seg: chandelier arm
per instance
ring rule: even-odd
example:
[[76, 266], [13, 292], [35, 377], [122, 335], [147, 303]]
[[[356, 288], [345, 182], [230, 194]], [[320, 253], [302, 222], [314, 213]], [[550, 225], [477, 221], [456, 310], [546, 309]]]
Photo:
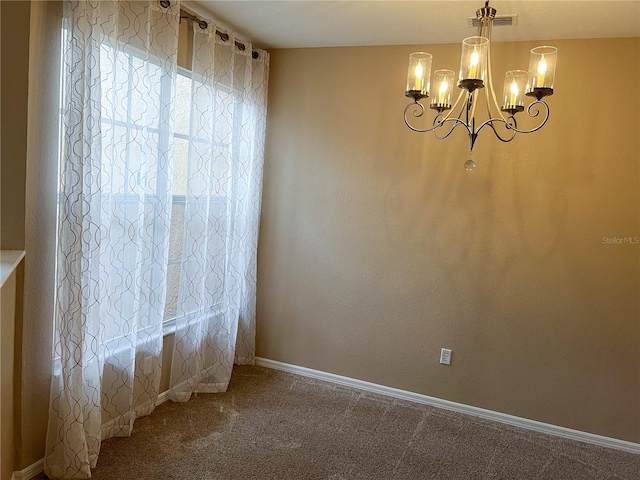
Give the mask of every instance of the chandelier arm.
[[[501, 141], [505, 143], [512, 141], [515, 137], [517, 133], [517, 129], [513, 127], [517, 126], [515, 118], [511, 116], [506, 120], [499, 118], [491, 118], [484, 122], [478, 129], [479, 134], [480, 130], [486, 126], [490, 127], [496, 137]], [[512, 136], [505, 138], [503, 138], [496, 129], [494, 125], [495, 122], [500, 123], [505, 125], [507, 129], [512, 131]]]
[[452, 119], [451, 116], [455, 111], [461, 101], [465, 95], [466, 91], [461, 90], [457, 100], [449, 112], [445, 117], [441, 123], [441, 125], [446, 122], [450, 122], [454, 123], [449, 132], [444, 135], [445, 136], [440, 136], [437, 134], [437, 130], [434, 130], [434, 136], [439, 140], [443, 140], [449, 137], [455, 128], [460, 125], [463, 125], [467, 131], [470, 136], [471, 132], [467, 123], [460, 119], [467, 106], [466, 101], [464, 106], [459, 109], [457, 117]]
[[[493, 85], [492, 75], [491, 60], [491, 40], [488, 45], [487, 54], [487, 62], [488, 68], [487, 68], [489, 88], [486, 93], [487, 106], [488, 118], [490, 119], [494, 116], [491, 112], [491, 100], [493, 100], [493, 105], [495, 108], [498, 116], [507, 124], [509, 123], [507, 119], [504, 115], [498, 103], [497, 99]], [[492, 21], [488, 31], [491, 36], [493, 23]]]
[[[459, 95], [456, 101], [448, 112], [443, 118], [442, 123], [446, 122], [449, 118], [454, 113], [460, 102], [465, 92], [464, 90], [461, 90]], [[462, 111], [461, 109], [459, 114], [457, 118], [460, 119], [460, 118]]]
[[512, 137], [506, 141], [510, 141], [518, 133], [526, 134], [529, 133], [533, 133], [541, 129], [546, 123], [550, 115], [550, 110], [546, 102], [539, 100], [530, 104], [527, 109], [528, 116], [532, 118], [538, 117], [540, 114], [539, 104], [544, 105], [544, 118], [538, 126], [528, 130], [524, 130], [517, 128], [517, 123], [514, 116], [510, 116], [505, 120], [501, 118], [491, 118], [482, 123], [477, 130], [478, 134], [485, 126], [489, 125], [499, 139], [505, 141], [498, 133], [493, 124], [496, 122], [504, 124], [507, 129], [512, 131], [513, 133]]
[[405, 107], [404, 114], [404, 121], [407, 127], [416, 132], [421, 133], [425, 133], [433, 130], [435, 127], [428, 129], [419, 129], [412, 126], [409, 122], [407, 117], [407, 113], [411, 107], [415, 107], [417, 109], [412, 112], [413, 118], [419, 118], [423, 116], [425, 112], [425, 107], [416, 100], [414, 102], [410, 103]]
[[474, 91], [468, 94], [469, 102], [470, 113], [470, 117], [467, 118], [467, 124], [468, 124], [472, 123], [474, 118], [475, 118], [475, 110], [476, 110], [478, 90], [474, 90]]
[[[456, 101], [447, 115], [446, 114], [445, 120], [449, 118], [456, 109], [462, 100], [465, 93], [465, 91], [461, 89], [458, 97]], [[458, 116], [458, 120], [459, 119], [462, 112], [462, 110], [461, 110]]]
[[533, 133], [541, 129], [545, 125], [549, 118], [550, 114], [550, 109], [547, 103], [542, 100], [537, 100], [529, 105], [526, 110], [528, 116], [532, 118], [538, 117], [540, 113], [540, 109], [538, 108], [540, 105], [544, 106], [544, 118], [540, 124], [532, 129], [528, 130], [521, 130], [517, 128], [517, 125], [511, 125], [508, 121], [506, 125], [507, 128], [512, 130], [517, 133]]
[[[490, 59], [491, 41], [493, 19], [486, 16], [482, 18], [478, 27], [478, 31], [477, 35], [488, 39], [487, 54], [487, 85], [485, 89], [488, 119], [492, 117], [489, 100], [489, 90], [493, 92], [493, 88], [491, 74], [491, 63]], [[475, 118], [475, 114], [477, 102], [478, 101], [477, 96], [479, 96], [478, 90], [476, 90], [470, 94], [472, 104], [471, 113], [471, 118]]]
[[442, 114], [438, 114], [434, 119], [434, 126], [430, 128], [424, 129], [419, 129], [411, 125], [407, 117], [407, 113], [411, 107], [418, 107], [413, 113], [413, 117], [417, 118], [421, 117], [425, 111], [425, 107], [419, 102], [416, 101], [409, 104], [405, 107], [404, 116], [404, 120], [407, 127], [416, 132], [421, 133], [426, 133], [434, 131], [445, 124], [451, 122], [454, 124], [451, 130], [444, 138], [446, 138], [456, 126], [461, 124], [466, 126], [463, 122], [456, 118], [451, 119], [446, 117], [438, 121], [438, 117]]
[[449, 137], [454, 130], [457, 126], [462, 125], [469, 131], [468, 127], [463, 121], [458, 118], [448, 118], [438, 125], [443, 126], [445, 122], [447, 123], [451, 121], [452, 125], [450, 129], [446, 134], [442, 136], [438, 135], [438, 130], [434, 128], [434, 136], [439, 140], [443, 140]]
[[[510, 117], [505, 117], [497, 101], [497, 100], [494, 89], [492, 83], [490, 89], [493, 102], [494, 107], [495, 106], [497, 113], [502, 120], [506, 123], [508, 123], [506, 119]], [[487, 105], [488, 117], [491, 118], [493, 114], [491, 113], [490, 109], [490, 105], [489, 92], [487, 92]]]

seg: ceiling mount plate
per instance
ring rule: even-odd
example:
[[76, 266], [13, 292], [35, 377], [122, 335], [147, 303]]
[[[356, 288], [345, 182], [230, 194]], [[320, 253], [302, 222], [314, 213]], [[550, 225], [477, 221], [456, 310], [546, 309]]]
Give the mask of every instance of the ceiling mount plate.
[[[517, 14], [510, 14], [508, 15], [496, 15], [493, 21], [493, 27], [512, 26], [517, 26]], [[480, 26], [480, 20], [475, 17], [467, 17], [468, 25], [471, 28], [476, 28]]]

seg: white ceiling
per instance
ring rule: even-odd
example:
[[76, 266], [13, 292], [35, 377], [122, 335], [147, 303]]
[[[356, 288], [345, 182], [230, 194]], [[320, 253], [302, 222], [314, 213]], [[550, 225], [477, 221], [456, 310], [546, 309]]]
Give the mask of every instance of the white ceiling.
[[[185, 0], [185, 4], [200, 15], [213, 19], [219, 25], [239, 33], [242, 39], [262, 48], [279, 48], [457, 43], [467, 36], [475, 34], [475, 29], [468, 27], [467, 17], [474, 17], [476, 10], [485, 3], [481, 0], [470, 1], [464, 0], [447, 1], [441, 0], [409, 1], [401, 0], [347, 0], [339, 1], [295, 0], [229, 1], [207, 0], [191, 1]], [[498, 15], [517, 14], [517, 25], [512, 27], [494, 27], [493, 41], [547, 40], [581, 38], [640, 37], [640, 0], [607, 1], [589, 0], [576, 1], [506, 0], [491, 1], [490, 5], [498, 10]]]

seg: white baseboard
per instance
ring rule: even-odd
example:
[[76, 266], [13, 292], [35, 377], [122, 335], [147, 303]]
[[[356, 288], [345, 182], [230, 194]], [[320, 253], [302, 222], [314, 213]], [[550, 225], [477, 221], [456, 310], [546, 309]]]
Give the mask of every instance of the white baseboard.
[[29, 480], [42, 472], [44, 468], [44, 459], [40, 459], [35, 463], [20, 471], [13, 472], [11, 480]]
[[325, 381], [397, 398], [478, 417], [539, 432], [614, 449], [640, 454], [640, 444], [576, 430], [472, 406], [428, 396], [347, 377], [258, 357], [255, 361], [256, 365]]
[[169, 390], [168, 390], [159, 394], [156, 402], [156, 406], [160, 405], [160, 404], [164, 403], [169, 400], [169, 395], [168, 397]]

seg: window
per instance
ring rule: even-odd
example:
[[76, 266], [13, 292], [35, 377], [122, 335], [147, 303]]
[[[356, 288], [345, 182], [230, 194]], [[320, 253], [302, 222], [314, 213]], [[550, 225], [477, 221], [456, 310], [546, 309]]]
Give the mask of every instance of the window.
[[[221, 311], [227, 258], [227, 240], [231, 215], [229, 196], [232, 192], [233, 136], [234, 118], [240, 99], [230, 86], [229, 79], [222, 79], [213, 93], [186, 68], [178, 67], [173, 108], [174, 131], [170, 183], [156, 157], [147, 153], [166, 149], [169, 142], [168, 135], [160, 129], [160, 118], [167, 115], [167, 96], [171, 89], [170, 80], [159, 63], [131, 45], [115, 48], [106, 40], [100, 47], [100, 58], [102, 158], [104, 173], [101, 178], [100, 195], [110, 237], [128, 238], [133, 222], [143, 221], [143, 230], [152, 232], [154, 219], [159, 215], [160, 202], [170, 189], [172, 194], [169, 248], [166, 276], [166, 301], [162, 320], [166, 332], [171, 330], [176, 318], [192, 311], [183, 274], [191, 271], [183, 255], [197, 239], [197, 232], [206, 229], [209, 234], [207, 246], [208, 268], [204, 287], [214, 311]], [[109, 309], [114, 321], [106, 321], [102, 341], [115, 341], [131, 333], [124, 318], [136, 308], [132, 290], [122, 289], [122, 268], [105, 262], [103, 266], [105, 294], [110, 300], [117, 296], [117, 307]], [[123, 240], [112, 251], [127, 267], [143, 269], [153, 285], [162, 284], [162, 274], [156, 266], [156, 256], [140, 260], [137, 245]], [[60, 114], [64, 115], [66, 75], [62, 71]], [[210, 111], [197, 111], [201, 103], [222, 113], [212, 120]], [[152, 313], [141, 322], [146, 325], [157, 324], [157, 316]], [[64, 63], [67, 30], [63, 28], [61, 58]], [[191, 49], [192, 45], [181, 36], [181, 48]], [[61, 120], [61, 137], [67, 135]], [[164, 240], [154, 233], [156, 242]], [[207, 171], [197, 172], [204, 164]], [[109, 215], [109, 211], [117, 211], [117, 215]], [[161, 85], [156, 89], [146, 86]]]
[[[209, 261], [206, 287], [213, 304], [220, 310], [224, 281], [228, 212], [228, 193], [232, 151], [231, 133], [234, 97], [230, 89], [218, 88], [214, 93], [216, 105], [225, 105], [227, 114], [219, 116], [212, 122], [193, 121], [193, 116], [206, 115], [206, 112], [192, 111], [192, 104], [198, 106], [198, 96], [210, 95], [210, 91], [193, 77], [188, 70], [179, 67], [176, 84], [174, 138], [174, 151], [172, 169], [172, 214], [167, 277], [167, 294], [164, 319], [167, 328], [177, 316], [189, 313], [189, 299], [181, 301], [182, 274], [188, 270], [182, 253], [195, 241], [194, 237], [200, 229], [207, 228], [211, 241], [207, 245]], [[205, 165], [210, 171], [191, 171]], [[184, 311], [179, 311], [180, 301]], [[210, 174], [215, 180], [211, 183]], [[182, 295], [189, 296], [183, 290]]]
[[[135, 332], [132, 319], [137, 306], [136, 289], [130, 279], [138, 274], [128, 275], [138, 268], [146, 284], [157, 291], [159, 285], [164, 282], [164, 274], [158, 267], [159, 252], [149, 248], [149, 255], [140, 255], [139, 244], [130, 240], [138, 233], [153, 237], [153, 245], [161, 241], [161, 231], [154, 227], [154, 219], [158, 218], [161, 198], [167, 195], [169, 184], [165, 172], [167, 165], [161, 165], [162, 152], [168, 148], [167, 133], [161, 129], [161, 119], [168, 108], [168, 95], [171, 90], [171, 80], [157, 60], [131, 46], [113, 47], [106, 38], [99, 48], [100, 76], [100, 130], [102, 151], [99, 182], [87, 181], [82, 194], [87, 198], [99, 199], [102, 230], [98, 235], [109, 240], [101, 243], [99, 273], [106, 306], [102, 312], [106, 319], [100, 340], [114, 344]], [[81, 123], [92, 121], [77, 110], [66, 112], [68, 79], [65, 70], [65, 60], [72, 55], [69, 50], [68, 29], [63, 28], [61, 38], [60, 138], [76, 134], [71, 130], [82, 128]], [[159, 314], [151, 307], [144, 318], [139, 319], [138, 326], [157, 325]], [[59, 180], [58, 205], [61, 209], [64, 202], [62, 181], [77, 181], [76, 172], [72, 170], [71, 177]], [[61, 166], [64, 153], [65, 142], [60, 142], [59, 161]], [[65, 148], [76, 148], [76, 144]]]
[[[162, 231], [155, 226], [156, 219], [160, 217], [160, 201], [167, 193], [166, 165], [160, 165], [161, 155], [148, 154], [167, 150], [166, 133], [160, 131], [160, 119], [167, 107], [167, 97], [170, 90], [169, 79], [161, 67], [132, 48], [117, 50], [104, 43], [101, 47], [101, 121], [103, 145], [101, 194], [103, 215], [109, 217], [103, 222], [109, 225], [109, 244], [108, 257], [117, 256], [119, 261], [111, 263], [108, 258], [102, 262], [106, 292], [115, 305], [105, 310], [109, 316], [113, 312], [113, 321], [105, 322], [104, 340], [117, 340], [131, 333], [131, 325], [125, 320], [134, 316], [137, 305], [135, 288], [121, 288], [128, 280], [128, 273], [139, 268], [146, 284], [159, 286], [162, 282], [162, 272], [158, 267], [158, 251], [150, 250], [149, 255], [141, 256], [139, 243], [131, 240], [132, 230], [137, 229], [144, 235], [151, 235], [153, 245], [161, 242]], [[154, 310], [149, 308], [147, 318], [140, 319], [139, 326], [151, 325], [159, 321]], [[158, 90], [149, 86], [159, 84]]]
[[180, 69], [176, 81], [174, 140], [174, 147], [172, 183], [173, 192], [168, 265], [167, 274], [167, 294], [164, 318], [165, 322], [175, 319], [177, 311], [181, 273], [182, 268], [185, 231], [184, 221], [187, 187], [187, 174], [189, 139], [189, 131], [191, 112], [191, 94], [192, 89], [190, 72], [184, 69]]

